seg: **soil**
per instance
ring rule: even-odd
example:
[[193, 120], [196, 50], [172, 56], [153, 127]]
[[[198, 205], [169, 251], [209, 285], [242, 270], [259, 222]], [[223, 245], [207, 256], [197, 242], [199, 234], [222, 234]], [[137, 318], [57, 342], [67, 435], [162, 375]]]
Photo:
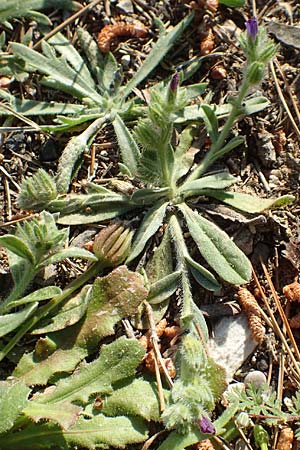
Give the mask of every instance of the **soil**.
[[[253, 90], [252, 95], [264, 95], [270, 102], [270, 106], [260, 113], [242, 119], [232, 131], [245, 137], [245, 147], [232, 152], [217, 164], [226, 168], [242, 181], [236, 186], [240, 192], [253, 193], [262, 197], [276, 197], [287, 194], [295, 195], [295, 201], [290, 206], [264, 214], [265, 220], [247, 224], [241, 216], [230, 217], [228, 211], [215, 204], [207, 205], [212, 209], [206, 211], [234, 240], [249, 257], [274, 312], [278, 316], [271, 289], [261, 265], [263, 260], [289, 320], [300, 311], [294, 302], [290, 307], [282, 288], [298, 279], [300, 266], [299, 192], [300, 170], [300, 115], [299, 111], [300, 85], [299, 72], [300, 60], [299, 39], [287, 37], [291, 29], [280, 32], [275, 28], [270, 28], [272, 37], [279, 43], [278, 53], [272, 67], [268, 67], [263, 82]], [[120, 19], [124, 21], [139, 20], [148, 28], [148, 35], [143, 37], [120, 37], [112, 40], [111, 49], [118, 62], [123, 63], [126, 78], [130, 78], [149, 52], [151, 41], [156, 39], [158, 31], [156, 18], [174, 27], [193, 7], [195, 11], [194, 20], [162, 62], [139, 88], [141, 93], [154, 83], [172, 74], [184, 61], [207, 54], [202, 66], [194, 75], [190, 82], [207, 82], [213, 103], [222, 104], [238, 89], [244, 66], [244, 59], [237, 40], [239, 34], [245, 27], [245, 21], [254, 14], [259, 18], [260, 25], [267, 28], [272, 21], [295, 28], [300, 21], [300, 6], [298, 0], [286, 2], [250, 0], [242, 8], [229, 8], [221, 5], [213, 12], [214, 2], [200, 0], [193, 2], [174, 0], [150, 1], [136, 0], [127, 2], [129, 6], [120, 1], [104, 1], [61, 30], [72, 42], [76, 42], [78, 25], [85, 27], [94, 37], [107, 24]], [[70, 133], [49, 134], [22, 130], [25, 124], [16, 117], [9, 120], [1, 116], [1, 127], [21, 127], [18, 131], [1, 132], [0, 173], [0, 192], [2, 208], [0, 222], [1, 234], [12, 232], [16, 221], [28, 216], [28, 212], [20, 211], [17, 203], [18, 189], [24, 177], [34, 174], [40, 166], [55, 175], [59, 156], [70, 137]], [[97, 165], [94, 181], [113, 177], [117, 173], [118, 151], [113, 131], [109, 127], [98, 135], [94, 143]], [[278, 380], [279, 360], [278, 355], [283, 345], [277, 338], [274, 348], [275, 354], [271, 369], [267, 342], [260, 346], [241, 369], [236, 379], [242, 379], [245, 374], [254, 368], [270, 375], [275, 386]], [[62, 93], [40, 86], [38, 75], [32, 74], [27, 80], [9, 82], [8, 91], [16, 96], [34, 100], [49, 99], [57, 101], [66, 99]], [[239, 307], [236, 300], [236, 290], [229, 286], [225, 286], [217, 299], [193, 285], [196, 300], [205, 298], [205, 309], [212, 328], [214, 322], [216, 305], [235, 305], [229, 314], [235, 314]], [[31, 26], [34, 30], [32, 44], [36, 44], [42, 37], [38, 29], [31, 20], [17, 19], [12, 31], [6, 30], [8, 41], [20, 42], [22, 37]], [[68, 262], [57, 265], [52, 276], [62, 287], [79, 272], [80, 265]], [[5, 252], [1, 251], [0, 274], [0, 284], [2, 292], [7, 291], [11, 283]], [[72, 191], [79, 191], [83, 182], [87, 179], [91, 162], [90, 156], [86, 155], [82, 168], [72, 186]], [[51, 11], [50, 16], [54, 28], [68, 17], [60, 11]], [[298, 382], [287, 372], [284, 384], [295, 390], [298, 386]], [[74, 239], [84, 231], [87, 227], [71, 227], [70, 239]], [[11, 360], [7, 366], [0, 371], [9, 375], [12, 364]], [[50, 122], [51, 118], [35, 118], [36, 123]], [[124, 66], [125, 55], [130, 55], [129, 66]], [[254, 294], [256, 286], [253, 281], [248, 289]], [[23, 342], [26, 348], [33, 347], [29, 339]], [[170, 311], [167, 317], [174, 324], [172, 316], [177, 311]], [[294, 329], [295, 337], [298, 343], [298, 329]], [[219, 315], [226, 314], [221, 306]], [[270, 336], [274, 335], [273, 330], [267, 329]], [[78, 129], [73, 131], [73, 135], [78, 134]]]

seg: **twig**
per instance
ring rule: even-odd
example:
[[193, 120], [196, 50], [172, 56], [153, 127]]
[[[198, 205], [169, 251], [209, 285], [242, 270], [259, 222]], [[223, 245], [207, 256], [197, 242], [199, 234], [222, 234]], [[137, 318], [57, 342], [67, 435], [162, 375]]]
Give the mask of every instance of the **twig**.
[[162, 434], [165, 433], [165, 430], [161, 430], [163, 431], [160, 431], [155, 434], [148, 439], [144, 444], [141, 450], [148, 450], [152, 444], [156, 439], [158, 437]]
[[279, 84], [277, 76], [275, 70], [274, 64], [271, 60], [270, 65], [270, 66], [274, 81], [277, 92], [285, 110], [286, 110], [288, 116], [299, 139], [300, 139], [300, 131], [297, 125], [289, 108], [285, 99], [282, 91]]
[[266, 267], [264, 263], [261, 260], [261, 264], [265, 275], [269, 285], [274, 299], [280, 315], [281, 319], [283, 322], [286, 329], [286, 331], [289, 337], [299, 362], [300, 362], [300, 353], [298, 347], [296, 343], [289, 323], [287, 318], [281, 305], [280, 300], [272, 282], [272, 281]]
[[298, 364], [293, 353], [278, 324], [272, 311], [264, 292], [260, 284], [254, 269], [253, 270], [253, 277], [256, 284], [259, 290], [261, 297], [266, 308], [271, 319], [271, 321], [262, 309], [261, 314], [264, 319], [269, 325], [270, 321], [272, 325], [271, 325], [277, 335], [281, 339], [282, 343], [290, 357], [294, 365], [294, 368], [297, 373], [298, 381], [300, 380], [300, 369]]
[[257, 17], [257, 13], [256, 0], [252, 0], [252, 13], [253, 17]]
[[10, 192], [9, 183], [6, 177], [4, 177], [4, 185], [6, 198], [7, 206], [7, 213], [6, 213], [8, 221], [10, 221], [12, 217], [11, 203], [11, 199]]
[[253, 449], [248, 440], [245, 434], [241, 428], [240, 428], [236, 422], [235, 420], [234, 422], [236, 427], [242, 439], [249, 450], [253, 450]]
[[41, 39], [37, 42], [36, 42], [32, 48], [35, 49], [39, 48], [42, 42], [47, 40], [49, 39], [60, 31], [68, 25], [75, 21], [78, 17], [82, 16], [85, 12], [91, 9], [103, 0], [94, 0], [94, 1], [90, 3], [69, 17], [63, 22], [53, 29], [53, 30], [48, 33]]
[[277, 58], [275, 56], [274, 61], [276, 67], [279, 71], [282, 78], [284, 82], [286, 90], [291, 100], [293, 106], [296, 113], [299, 124], [300, 124], [300, 114], [298, 106], [292, 93], [290, 85], [289, 85], [284, 72], [283, 71]]
[[13, 178], [1, 164], [0, 166], [0, 170], [14, 185], [19, 192], [20, 190], [20, 186], [15, 182]]
[[264, 175], [261, 170], [261, 169], [257, 160], [254, 160], [254, 165], [258, 175], [261, 181], [266, 192], [268, 193], [270, 192], [270, 188], [268, 183]]

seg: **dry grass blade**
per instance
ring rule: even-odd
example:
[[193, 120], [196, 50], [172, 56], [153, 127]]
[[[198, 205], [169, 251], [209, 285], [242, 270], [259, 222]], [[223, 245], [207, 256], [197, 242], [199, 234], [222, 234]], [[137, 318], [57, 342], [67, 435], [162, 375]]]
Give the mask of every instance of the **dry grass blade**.
[[266, 309], [268, 313], [268, 315], [261, 310], [262, 316], [268, 325], [272, 327], [275, 333], [280, 339], [294, 366], [291, 370], [292, 370], [297, 381], [300, 385], [300, 368], [298, 363], [283, 333], [282, 332], [280, 327], [274, 315], [260, 283], [256, 274], [253, 269], [253, 277], [257, 287], [259, 290], [262, 299]]

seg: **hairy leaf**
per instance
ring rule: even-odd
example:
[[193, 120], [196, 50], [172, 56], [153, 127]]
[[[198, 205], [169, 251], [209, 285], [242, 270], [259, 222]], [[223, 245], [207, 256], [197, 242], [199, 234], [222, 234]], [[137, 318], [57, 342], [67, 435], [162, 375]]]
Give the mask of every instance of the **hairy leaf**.
[[13, 313], [7, 314], [0, 316], [0, 337], [1, 337], [9, 333], [19, 327], [20, 325], [26, 321], [26, 319], [30, 317], [36, 309], [38, 305], [38, 302], [35, 302], [28, 305], [23, 309], [17, 312]]
[[193, 276], [198, 283], [206, 289], [214, 292], [219, 291], [221, 287], [211, 272], [206, 269], [192, 258], [188, 255], [187, 254], [185, 258], [189, 266], [189, 268]]
[[34, 448], [35, 450], [44, 449], [48, 450], [53, 447], [65, 450], [76, 447], [91, 449], [96, 448], [110, 448], [115, 447], [125, 449], [129, 444], [140, 443], [147, 439], [147, 428], [143, 421], [139, 418], [119, 417], [110, 418], [103, 415], [99, 415], [90, 419], [80, 418], [76, 425], [64, 431], [57, 425], [51, 423], [31, 425], [13, 434], [7, 434], [3, 437], [0, 437], [0, 448], [7, 450], [15, 450], [19, 448], [31, 450]]
[[198, 149], [191, 147], [193, 139], [193, 129], [189, 126], [184, 129], [180, 136], [179, 145], [176, 147], [174, 157], [175, 157], [173, 174], [172, 175], [174, 182], [176, 182], [183, 176], [187, 173], [192, 166], [194, 159], [195, 154], [199, 151]]
[[[103, 403], [102, 413], [109, 416], [126, 415], [126, 416], [130, 415], [139, 416], [148, 421], [152, 420], [155, 421], [159, 421], [160, 415], [159, 401], [157, 391], [157, 386], [155, 382], [146, 380], [139, 378], [126, 383], [114, 390], [112, 394], [104, 398]], [[165, 390], [163, 395], [168, 396], [169, 392]]]
[[214, 190], [215, 189], [223, 189], [230, 186], [238, 181], [236, 177], [232, 176], [229, 172], [225, 171], [220, 172], [210, 175], [204, 176], [196, 180], [188, 181], [182, 185], [179, 192], [185, 196], [185, 197], [204, 194], [210, 189]]
[[257, 197], [247, 194], [235, 192], [229, 192], [220, 190], [216, 191], [207, 190], [206, 195], [216, 198], [224, 203], [229, 205], [239, 210], [244, 211], [250, 213], [258, 213], [262, 212], [267, 209], [270, 209], [283, 207], [291, 203], [295, 200], [295, 197], [291, 195], [285, 195], [280, 197], [276, 199], [269, 199]]
[[102, 346], [99, 358], [93, 362], [82, 367], [74, 374], [66, 379], [58, 382], [54, 390], [40, 395], [36, 399], [37, 403], [49, 404], [65, 401], [73, 401], [78, 400], [84, 403], [88, 401], [89, 396], [95, 393], [99, 394], [103, 394], [112, 392], [112, 384], [133, 375], [144, 354], [144, 350], [137, 340], [126, 339], [125, 337], [121, 337], [108, 345]]
[[0, 6], [0, 22], [4, 22], [12, 18], [25, 17], [31, 16], [33, 10], [37, 10], [53, 8], [61, 8], [69, 10], [73, 10], [75, 6], [74, 2], [70, 0], [5, 0]]
[[167, 202], [161, 203], [161, 202], [154, 205], [146, 214], [135, 238], [132, 247], [130, 255], [127, 259], [127, 263], [133, 260], [141, 253], [150, 237], [153, 236], [158, 229], [162, 222], [165, 215], [166, 209], [168, 204]]
[[210, 137], [212, 144], [216, 142], [218, 138], [219, 134], [218, 129], [219, 128], [218, 121], [217, 117], [212, 107], [209, 105], [202, 104], [202, 108], [204, 112], [204, 117], [203, 117], [206, 127], [208, 133]]
[[206, 436], [202, 434], [198, 428], [194, 427], [191, 431], [186, 434], [181, 434], [175, 431], [172, 432], [163, 442], [159, 447], [158, 450], [185, 450], [185, 448], [198, 442], [204, 440]]
[[234, 243], [225, 232], [212, 223], [195, 212], [185, 205], [179, 205], [186, 219], [188, 227], [192, 237], [196, 243], [201, 254], [205, 258], [208, 263], [218, 274], [222, 278], [226, 281], [233, 284], [242, 284], [248, 282], [251, 276], [251, 266], [248, 259]]
[[122, 159], [122, 161], [126, 166], [129, 170], [131, 176], [137, 176], [137, 169], [139, 161], [140, 156], [140, 152], [138, 147], [130, 132], [119, 115], [116, 115], [115, 119], [113, 122], [114, 129], [116, 134]]
[[10, 381], [0, 381], [0, 434], [6, 432], [11, 428], [23, 409], [28, 403], [28, 397], [30, 390], [24, 383], [16, 380], [12, 380]]
[[57, 295], [61, 294], [62, 290], [59, 287], [55, 286], [47, 286], [47, 287], [35, 290], [35, 291], [28, 295], [12, 302], [11, 302], [10, 306], [13, 307], [19, 306], [24, 304], [29, 303], [37, 302], [49, 299]]
[[158, 304], [170, 297], [175, 291], [179, 285], [181, 275], [181, 271], [175, 271], [161, 279], [151, 285], [148, 298], [148, 302], [153, 305]]
[[52, 404], [43, 405], [32, 400], [27, 405], [23, 410], [23, 412], [27, 417], [31, 418], [34, 422], [38, 422], [45, 419], [57, 423], [64, 429], [68, 429], [75, 424], [83, 408], [68, 402], [64, 402]]
[[8, 234], [5, 235], [0, 237], [0, 246], [2, 246], [6, 248], [20, 257], [32, 263], [34, 262], [34, 256], [32, 252], [29, 247], [23, 240], [16, 236]]
[[59, 251], [54, 255], [50, 256], [45, 259], [39, 264], [39, 268], [42, 268], [48, 265], [53, 264], [65, 259], [70, 258], [79, 258], [85, 260], [91, 261], [92, 262], [96, 262], [97, 258], [93, 253], [86, 250], [84, 248], [74, 247], [73, 248], [72, 246], [65, 249]]

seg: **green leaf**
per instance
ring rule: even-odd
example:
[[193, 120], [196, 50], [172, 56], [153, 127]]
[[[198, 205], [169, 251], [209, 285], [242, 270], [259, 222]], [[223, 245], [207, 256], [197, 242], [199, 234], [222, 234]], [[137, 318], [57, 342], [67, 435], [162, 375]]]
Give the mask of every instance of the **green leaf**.
[[31, 316], [36, 309], [38, 305], [37, 301], [36, 303], [29, 304], [29, 305], [20, 311], [13, 313], [7, 314], [0, 316], [0, 337], [1, 337], [9, 333], [17, 328]]
[[13, 427], [14, 423], [21, 413], [23, 409], [28, 403], [28, 396], [31, 390], [22, 382], [14, 380], [8, 381], [0, 381], [0, 434], [4, 433]]
[[198, 428], [194, 427], [191, 431], [186, 434], [181, 434], [175, 431], [170, 433], [170, 434], [163, 442], [159, 447], [158, 450], [183, 450], [187, 447], [205, 439], [207, 435], [203, 435]]
[[139, 189], [132, 194], [131, 198], [132, 202], [133, 202], [138, 205], [143, 205], [152, 204], [163, 197], [166, 197], [169, 191], [169, 188], [165, 187], [167, 188], [151, 188]]
[[186, 197], [197, 195], [205, 194], [210, 189], [214, 190], [215, 189], [223, 189], [230, 186], [239, 180], [228, 172], [224, 171], [220, 172], [210, 175], [204, 176], [196, 180], [190, 181], [185, 182], [180, 188], [179, 193], [182, 194]]
[[50, 404], [67, 400], [72, 401], [77, 400], [86, 403], [90, 395], [96, 393], [98, 395], [112, 392], [112, 384], [134, 375], [136, 368], [141, 361], [144, 354], [144, 350], [141, 346], [138, 341], [122, 337], [107, 345], [103, 345], [98, 359], [82, 367], [75, 373], [71, 376], [58, 382], [54, 390], [40, 395], [36, 399], [37, 403]]
[[13, 434], [7, 434], [3, 437], [0, 437], [0, 448], [7, 450], [25, 449], [34, 450], [44, 449], [48, 450], [54, 447], [65, 450], [77, 447], [89, 449], [102, 448], [125, 448], [131, 444], [144, 442], [147, 438], [147, 428], [143, 420], [139, 418], [119, 417], [110, 418], [103, 415], [99, 415], [88, 419], [81, 417], [74, 426], [64, 432], [58, 425], [50, 423], [42, 424], [33, 424]]
[[23, 411], [23, 415], [24, 414], [35, 422], [46, 419], [59, 424], [62, 428], [66, 430], [76, 423], [78, 419], [79, 415], [82, 410], [82, 407], [73, 404], [69, 402], [64, 402], [52, 404], [47, 404], [47, 407], [38, 403], [34, 401], [32, 401], [27, 404]]
[[[103, 403], [102, 413], [109, 416], [126, 415], [140, 416], [141, 417], [148, 421], [152, 420], [155, 421], [160, 421], [160, 412], [157, 385], [154, 381], [147, 381], [141, 378], [137, 378], [125, 383], [121, 386], [114, 390], [112, 394], [104, 398]], [[165, 397], [168, 397], [169, 391], [164, 390]]]
[[70, 247], [59, 251], [54, 255], [50, 256], [45, 259], [39, 264], [39, 268], [42, 268], [48, 265], [53, 264], [65, 259], [70, 258], [78, 258], [89, 261], [96, 262], [97, 258], [93, 253], [88, 251], [83, 248], [75, 247]]
[[45, 300], [52, 298], [57, 295], [61, 294], [62, 291], [59, 287], [55, 286], [49, 286], [39, 289], [28, 295], [12, 302], [10, 304], [10, 308], [14, 307], [29, 303], [37, 302]]
[[196, 281], [207, 290], [215, 292], [220, 290], [221, 287], [211, 272], [206, 269], [201, 265], [194, 260], [188, 255], [187, 254], [185, 258], [189, 266], [191, 272]]
[[229, 205], [239, 210], [244, 211], [250, 213], [258, 213], [262, 212], [267, 209], [280, 208], [290, 204], [295, 200], [295, 197], [291, 195], [285, 195], [280, 197], [276, 199], [269, 199], [257, 197], [247, 194], [235, 192], [219, 191], [212, 191], [208, 190], [206, 193], [208, 196], [216, 198], [224, 203]]
[[97, 44], [88, 31], [80, 27], [77, 27], [77, 31], [80, 44], [88, 60], [91, 71], [94, 75], [98, 82], [98, 85], [102, 85], [101, 84], [103, 73], [103, 67], [104, 59], [101, 53]]
[[126, 213], [135, 208], [136, 207], [130, 206], [131, 205], [126, 206], [120, 202], [116, 202], [110, 204], [102, 205], [97, 208], [94, 204], [89, 211], [89, 207], [87, 207], [85, 213], [84, 211], [76, 213], [66, 213], [65, 215], [63, 210], [58, 219], [57, 223], [64, 225], [76, 225], [87, 224], [91, 223], [100, 222], [120, 216]]
[[137, 257], [141, 253], [150, 237], [153, 236], [158, 229], [162, 222], [165, 215], [166, 209], [168, 205], [168, 202], [162, 203], [160, 202], [152, 207], [146, 214], [134, 240], [131, 251], [130, 255], [127, 259], [127, 263], [128, 263]]
[[243, 111], [245, 115], [249, 115], [254, 114], [270, 106], [270, 101], [266, 98], [261, 96], [257, 96], [246, 100], [245, 104], [243, 107]]
[[217, 140], [219, 135], [218, 128], [219, 128], [218, 121], [217, 117], [213, 109], [210, 105], [204, 105], [203, 103], [202, 108], [204, 112], [204, 117], [203, 117], [206, 127], [208, 133], [210, 137], [212, 144], [214, 144]]
[[184, 30], [191, 22], [193, 18], [193, 14], [191, 14], [186, 17], [169, 32], [163, 32], [154, 46], [150, 53], [145, 60], [142, 65], [135, 74], [132, 78], [127, 84], [122, 92], [123, 96], [127, 97], [131, 92], [141, 81], [147, 77], [150, 73], [159, 63], [166, 54], [172, 47], [174, 43], [180, 36]]
[[218, 274], [221, 278], [230, 283], [238, 285], [248, 282], [251, 277], [251, 266], [248, 259], [234, 243], [224, 231], [219, 228], [214, 224], [193, 211], [187, 205], [180, 205], [180, 209], [184, 215], [190, 232], [192, 237], [196, 243], [201, 254], [208, 263]]
[[121, 153], [122, 161], [130, 171], [131, 176], [136, 176], [138, 172], [137, 169], [140, 157], [140, 152], [138, 147], [130, 132], [119, 115], [116, 115], [115, 119], [113, 122], [114, 129], [117, 137], [119, 147]]
[[43, 41], [42, 47], [47, 56], [45, 56], [36, 51], [18, 43], [11, 43], [12, 49], [15, 55], [24, 60], [27, 64], [27, 69], [31, 71], [36, 70], [47, 76], [42, 81], [43, 84], [53, 88], [59, 89], [79, 99], [89, 98], [95, 104], [102, 104], [102, 97], [95, 91], [94, 87], [89, 85], [76, 71], [72, 66], [68, 64], [66, 60], [56, 57], [51, 50], [52, 47], [45, 41]]
[[85, 285], [79, 293], [66, 302], [52, 318], [45, 319], [46, 324], [44, 326], [42, 321], [39, 322], [39, 326], [32, 331], [31, 330], [31, 334], [40, 334], [52, 332], [61, 330], [78, 322], [83, 316], [87, 310], [88, 304], [91, 299], [92, 289], [92, 285]]
[[151, 285], [147, 301], [152, 305], [158, 304], [169, 298], [175, 291], [178, 287], [180, 283], [181, 271], [176, 271], [168, 275], [167, 275], [153, 284]]
[[201, 96], [207, 87], [208, 85], [208, 83], [196, 83], [198, 84], [193, 84], [179, 88], [179, 93], [180, 91], [184, 92], [185, 95], [188, 100], [192, 100], [193, 99], [196, 97]]
[[191, 126], [184, 129], [180, 136], [179, 145], [176, 147], [174, 157], [175, 158], [174, 163], [174, 168], [173, 172], [172, 177], [175, 183], [183, 176], [189, 171], [192, 166], [194, 159], [195, 154], [200, 150], [193, 147], [191, 147], [193, 139], [193, 130]]
[[110, 52], [106, 54], [104, 61], [104, 65], [102, 78], [102, 82], [103, 86], [106, 91], [110, 91], [111, 90], [114, 77], [117, 72], [119, 67], [114, 55]]
[[0, 23], [8, 20], [14, 18], [23, 17], [27, 17], [31, 15], [33, 9], [36, 10], [54, 8], [58, 8], [70, 10], [73, 10], [75, 5], [71, 0], [4, 0], [0, 6]]
[[244, 6], [245, 2], [245, 0], [219, 0], [220, 3], [230, 7], [239, 7]]
[[16, 236], [8, 234], [5, 235], [0, 237], [0, 246], [4, 247], [11, 251], [13, 253], [26, 260], [30, 261], [30, 263], [34, 263], [35, 258], [32, 252], [27, 244], [20, 238]]

